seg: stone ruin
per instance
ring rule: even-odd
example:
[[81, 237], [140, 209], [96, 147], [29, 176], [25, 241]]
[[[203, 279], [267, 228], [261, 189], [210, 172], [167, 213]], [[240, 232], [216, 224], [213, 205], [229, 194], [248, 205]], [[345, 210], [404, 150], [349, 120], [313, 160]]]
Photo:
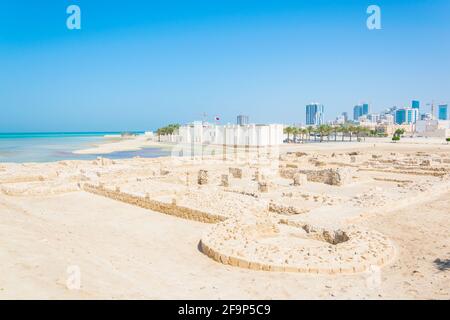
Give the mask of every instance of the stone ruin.
[[229, 172], [233, 177], [234, 178], [241, 179], [242, 177], [242, 169], [238, 168], [229, 168]]
[[296, 186], [301, 186], [306, 184], [307, 182], [307, 175], [300, 173], [295, 173], [293, 179], [293, 185]]
[[322, 183], [330, 185], [334, 185], [339, 186], [350, 182], [352, 178], [352, 174], [353, 170], [346, 168], [339, 168], [335, 169], [313, 170], [301, 170], [298, 172], [307, 175], [307, 180], [309, 181]]
[[258, 184], [258, 191], [262, 193], [267, 193], [269, 191], [268, 182], [264, 181], [260, 181]]
[[324, 183], [324, 184], [340, 186], [345, 184], [351, 182], [354, 170], [351, 168], [340, 168], [332, 169], [334, 168], [320, 170], [304, 169], [299, 170], [293, 169], [281, 168], [279, 171], [279, 175], [284, 178], [289, 179], [294, 179], [294, 184], [297, 176], [297, 182], [304, 183], [304, 178], [296, 175], [300, 174], [306, 176], [307, 181], [313, 182]]
[[[218, 262], [227, 265], [255, 270], [278, 272], [294, 272], [320, 274], [349, 274], [367, 271], [371, 266], [383, 265], [395, 256], [395, 248], [389, 239], [377, 232], [351, 227], [344, 230], [329, 230], [302, 223], [294, 223], [287, 220], [278, 220], [268, 215], [249, 217], [231, 218], [212, 226], [202, 237], [200, 244], [201, 251], [208, 256]], [[276, 240], [284, 233], [283, 241]]]
[[229, 175], [227, 174], [222, 174], [221, 177], [221, 182], [220, 186], [225, 187], [229, 187]]
[[199, 170], [198, 174], [198, 178], [197, 180], [199, 185], [204, 185], [208, 184], [208, 171], [206, 170]]
[[[384, 181], [388, 184], [408, 182], [413, 187], [417, 177], [417, 185], [423, 188], [422, 180], [440, 177], [448, 179], [450, 171], [450, 158], [447, 153], [441, 156], [425, 155], [418, 159], [410, 159], [396, 155], [379, 157], [354, 152], [339, 154], [324, 168], [314, 167], [318, 160], [326, 157], [317, 157], [310, 163], [308, 156], [297, 159], [288, 156], [277, 170], [282, 179], [275, 175], [264, 166], [248, 165], [241, 168], [220, 166], [214, 163], [210, 166], [194, 164], [186, 169], [169, 166], [170, 173], [155, 163], [150, 164], [150, 169], [139, 164], [130, 170], [120, 161], [110, 167], [115, 171], [108, 172], [96, 164], [80, 170], [81, 176], [65, 176], [63, 165], [59, 166], [54, 177], [45, 176], [38, 170], [34, 170], [25, 177], [3, 173], [1, 192], [13, 196], [34, 194], [71, 192], [80, 190], [82, 178], [89, 177], [90, 183], [81, 187], [85, 191], [155, 211], [191, 220], [214, 223], [201, 239], [201, 250], [211, 258], [225, 264], [258, 270], [336, 274], [366, 271], [369, 265], [383, 265], [394, 257], [395, 250], [390, 241], [379, 233], [314, 218], [315, 209], [328, 205], [339, 214], [339, 207], [333, 205], [347, 203], [344, 197], [333, 202], [333, 198], [318, 194], [319, 186], [308, 183], [315, 182], [336, 186], [341, 186], [351, 182], [363, 171], [375, 172], [380, 175], [358, 180], [363, 183], [376, 181], [377, 185]], [[400, 180], [390, 173], [411, 175], [411, 180]], [[75, 181], [73, 185], [60, 185], [60, 179]], [[349, 157], [358, 158], [358, 165], [349, 165]], [[211, 185], [211, 188], [190, 188], [189, 185]], [[365, 207], [372, 206], [369, 199], [362, 201]], [[156, 185], [165, 186], [160, 190], [155, 190]], [[324, 188], [325, 192], [337, 191]], [[305, 186], [305, 188], [295, 188], [291, 186]], [[235, 190], [229, 189], [230, 182]], [[356, 202], [366, 198], [357, 198]], [[224, 188], [217, 188], [218, 183]]]

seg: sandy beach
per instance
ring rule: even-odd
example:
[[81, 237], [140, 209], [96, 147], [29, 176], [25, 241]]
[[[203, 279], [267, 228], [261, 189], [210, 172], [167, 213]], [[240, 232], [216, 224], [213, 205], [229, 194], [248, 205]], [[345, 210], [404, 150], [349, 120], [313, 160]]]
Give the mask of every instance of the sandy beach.
[[[92, 161], [66, 161], [38, 164], [0, 164], [0, 275], [0, 299], [355, 299], [450, 299], [450, 145], [436, 141], [407, 140], [395, 144], [382, 139], [367, 139], [366, 142], [338, 142], [285, 145], [275, 151], [271, 149], [191, 157], [111, 160], [102, 158]], [[99, 146], [94, 153], [144, 147], [147, 142], [138, 138]], [[67, 282], [74, 267], [80, 271], [80, 288], [70, 288]]]
[[139, 135], [135, 137], [129, 137], [125, 138], [117, 137], [112, 138], [104, 137], [111, 141], [101, 143], [91, 148], [76, 150], [72, 153], [81, 155], [92, 154], [110, 154], [115, 152], [128, 151], [135, 151], [150, 147], [157, 145], [148, 137], [144, 135]]

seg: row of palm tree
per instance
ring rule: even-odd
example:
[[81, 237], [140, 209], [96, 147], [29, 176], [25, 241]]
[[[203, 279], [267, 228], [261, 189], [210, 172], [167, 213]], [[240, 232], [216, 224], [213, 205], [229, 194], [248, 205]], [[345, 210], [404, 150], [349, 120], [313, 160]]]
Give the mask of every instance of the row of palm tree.
[[291, 140], [291, 134], [293, 138], [293, 141], [297, 141], [297, 137], [299, 136], [302, 143], [306, 141], [311, 141], [312, 136], [316, 142], [318, 138], [320, 142], [323, 142], [326, 136], [327, 140], [328, 141], [332, 140], [337, 141], [338, 134], [341, 134], [342, 141], [344, 141], [345, 137], [349, 137], [350, 142], [355, 135], [358, 140], [360, 137], [373, 136], [378, 134], [377, 132], [366, 127], [355, 125], [350, 124], [334, 125], [324, 125], [320, 125], [315, 127], [309, 126], [305, 128], [291, 127], [291, 126], [284, 128], [284, 132], [287, 136], [288, 142], [292, 141]]
[[156, 135], [157, 135], [159, 140], [160, 140], [160, 137], [164, 135], [170, 135], [175, 133], [180, 127], [180, 125], [178, 124], [170, 124], [166, 126], [158, 129], [157, 128]]
[[177, 130], [179, 129], [180, 125], [178, 124], [170, 124], [166, 126], [158, 129], [156, 132], [157, 135], [165, 135], [172, 134]]

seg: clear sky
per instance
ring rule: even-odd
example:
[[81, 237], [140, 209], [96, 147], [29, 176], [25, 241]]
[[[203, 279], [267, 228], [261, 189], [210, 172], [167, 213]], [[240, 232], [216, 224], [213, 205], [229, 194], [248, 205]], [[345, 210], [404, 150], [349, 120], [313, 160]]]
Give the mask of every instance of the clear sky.
[[[218, 114], [223, 122], [234, 122], [238, 113], [248, 114], [252, 122], [273, 122], [296, 123], [305, 121], [305, 105], [310, 102], [322, 102], [325, 106], [326, 119], [332, 119], [342, 111], [351, 112], [353, 105], [363, 101], [371, 102], [375, 111], [395, 105], [407, 106], [413, 98], [423, 102], [450, 102], [450, 0], [389, 1], [333, 0], [286, 1], [280, 0], [113, 0], [0, 0], [0, 132], [149, 130], [173, 122], [184, 123], [201, 119], [205, 111], [210, 119]], [[66, 26], [66, 8], [73, 3], [79, 5], [82, 12], [82, 30], [68, 30]], [[366, 26], [367, 7], [373, 3], [381, 7], [383, 29], [370, 31]]]

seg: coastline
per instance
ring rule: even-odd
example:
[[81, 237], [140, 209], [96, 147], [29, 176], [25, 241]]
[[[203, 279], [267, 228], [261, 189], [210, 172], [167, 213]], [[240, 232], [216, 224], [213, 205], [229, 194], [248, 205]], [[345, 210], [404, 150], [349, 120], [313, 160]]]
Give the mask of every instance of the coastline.
[[144, 135], [140, 135], [133, 137], [104, 137], [109, 139], [91, 148], [81, 149], [73, 151], [74, 154], [83, 155], [106, 155], [117, 152], [134, 151], [138, 151], [147, 148], [170, 148], [170, 145], [153, 141], [148, 137]]

